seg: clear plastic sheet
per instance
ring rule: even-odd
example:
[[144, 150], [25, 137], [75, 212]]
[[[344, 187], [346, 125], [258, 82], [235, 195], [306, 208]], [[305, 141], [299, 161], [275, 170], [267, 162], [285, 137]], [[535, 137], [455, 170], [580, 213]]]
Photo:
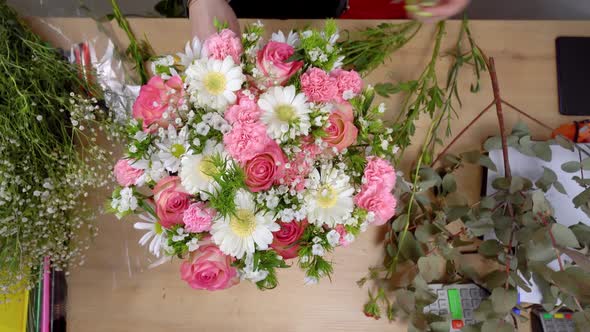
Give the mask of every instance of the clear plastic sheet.
[[[140, 86], [132, 64], [127, 61], [125, 55], [127, 40], [120, 32], [116, 22], [107, 21], [104, 17], [110, 9], [110, 1], [94, 1], [95, 5], [100, 2], [99, 12], [92, 12], [92, 3], [86, 8], [81, 8], [77, 0], [55, 1], [42, 1], [8, 1], [25, 20], [34, 32], [51, 45], [61, 50], [65, 58], [79, 66], [80, 75], [99, 86], [102, 93], [97, 99], [101, 99], [105, 107], [116, 114], [116, 118], [120, 124], [125, 124], [131, 115], [133, 103], [139, 92]], [[112, 190], [112, 186], [90, 194], [87, 199], [89, 205], [96, 207], [97, 217], [93, 222], [98, 228], [98, 236], [87, 251], [85, 266], [72, 268], [68, 283], [76, 285], [86, 280], [85, 275], [96, 268], [112, 270], [112, 289], [116, 290], [120, 284], [128, 283], [136, 274], [148, 270], [150, 265], [158, 260], [137, 243], [143, 232], [133, 229], [133, 223], [140, 220], [136, 217], [129, 217], [124, 220], [118, 220], [111, 214], [101, 213]], [[112, 164], [117, 161], [123, 148], [105, 140], [103, 147], [112, 152]], [[63, 15], [86, 16], [84, 17], [58, 17]], [[144, 4], [147, 9], [152, 7], [148, 4]]]

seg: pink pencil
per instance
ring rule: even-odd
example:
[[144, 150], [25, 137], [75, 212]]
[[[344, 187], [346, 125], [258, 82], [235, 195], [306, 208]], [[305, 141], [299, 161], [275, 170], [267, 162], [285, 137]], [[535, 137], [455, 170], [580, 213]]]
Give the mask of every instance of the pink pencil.
[[50, 319], [49, 315], [50, 315], [50, 264], [49, 257], [45, 257], [43, 267], [43, 286], [42, 307], [41, 328], [41, 332], [49, 332]]

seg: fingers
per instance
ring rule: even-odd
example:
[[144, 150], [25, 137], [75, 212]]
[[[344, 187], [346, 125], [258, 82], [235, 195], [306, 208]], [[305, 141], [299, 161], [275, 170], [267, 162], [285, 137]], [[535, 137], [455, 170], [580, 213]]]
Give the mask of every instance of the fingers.
[[428, 5], [428, 2], [423, 2], [418, 6], [413, 8], [415, 9], [409, 12], [410, 16], [415, 19], [425, 22], [434, 22], [446, 19], [455, 15], [459, 13], [464, 10], [467, 5], [469, 4], [470, 0], [442, 0], [437, 4], [431, 5], [433, 6]]

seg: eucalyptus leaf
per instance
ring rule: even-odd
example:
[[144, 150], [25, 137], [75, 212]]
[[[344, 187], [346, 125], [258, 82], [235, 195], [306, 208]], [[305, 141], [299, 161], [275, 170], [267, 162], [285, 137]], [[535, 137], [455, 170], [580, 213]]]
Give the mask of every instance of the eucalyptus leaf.
[[556, 180], [553, 184], [554, 188], [559, 192], [564, 195], [567, 195], [567, 192], [565, 188], [561, 182], [557, 181]]
[[402, 231], [405, 227], [405, 226], [408, 221], [408, 215], [404, 213], [395, 218], [395, 219], [392, 224], [392, 227], [394, 231], [398, 232]]
[[466, 215], [470, 211], [469, 207], [465, 206], [451, 206], [446, 209], [447, 216], [447, 221], [450, 222], [454, 221]]
[[456, 191], [457, 190], [457, 186], [455, 178], [453, 174], [451, 173], [447, 173], [443, 178], [442, 182], [442, 186], [443, 190], [447, 193], [451, 193]]
[[587, 225], [582, 223], [579, 223], [574, 225], [570, 226], [570, 228], [574, 233], [576, 237], [580, 243], [587, 247], [590, 246], [590, 226]]
[[420, 225], [416, 228], [415, 235], [417, 240], [422, 243], [427, 243], [431, 241], [433, 235], [439, 233], [440, 231], [437, 227], [431, 224], [422, 224], [424, 225]]
[[447, 261], [443, 257], [436, 255], [432, 255], [428, 256], [422, 257], [418, 260], [418, 265], [420, 274], [426, 282], [430, 282], [441, 279], [445, 274]]
[[540, 190], [535, 190], [532, 195], [533, 207], [533, 213], [537, 214], [539, 213], [544, 214], [548, 214], [552, 215], [553, 214], [553, 210], [551, 206], [547, 200], [544, 193]]
[[496, 200], [492, 197], [485, 197], [481, 199], [480, 203], [480, 207], [482, 208], [491, 210], [492, 209], [496, 206]]
[[408, 232], [404, 240], [400, 245], [399, 249], [401, 256], [414, 262], [417, 262], [420, 257], [424, 256], [424, 251], [411, 232]]
[[590, 272], [590, 258], [582, 253], [578, 251], [571, 249], [563, 247], [560, 247], [559, 250], [563, 253], [570, 257], [576, 264], [576, 265], [587, 272]]
[[557, 180], [557, 176], [554, 171], [548, 168], [543, 166], [543, 174], [540, 179], [535, 182], [535, 186], [541, 189], [546, 193]]
[[479, 162], [480, 158], [482, 155], [480, 151], [479, 150], [475, 150], [473, 151], [465, 152], [461, 154], [460, 155], [462, 159], [471, 164], [474, 164]]
[[590, 158], [586, 158], [582, 160], [581, 164], [583, 169], [586, 170], [590, 170]]
[[499, 178], [495, 178], [492, 182], [492, 187], [497, 190], [507, 190], [510, 188], [511, 184], [510, 180], [507, 178], [501, 177], [497, 177]]
[[589, 188], [587, 189], [586, 189], [576, 196], [574, 197], [573, 202], [576, 208], [578, 208], [583, 205], [586, 205], [590, 199], [590, 188]]
[[513, 176], [511, 179], [510, 188], [509, 186], [509, 191], [511, 194], [515, 193], [524, 189], [524, 179], [521, 177], [517, 176]]
[[490, 297], [494, 311], [499, 314], [509, 313], [516, 304], [517, 302], [517, 293], [515, 289], [506, 289], [498, 287], [492, 290], [492, 293]]
[[498, 150], [502, 148], [501, 137], [499, 136], [495, 136], [487, 139], [484, 144], [484, 149], [489, 152], [494, 150]]
[[512, 131], [512, 135], [514, 135], [519, 137], [528, 136], [526, 135], [530, 136], [530, 130], [527, 124], [524, 122], [520, 120], [513, 126]]
[[582, 166], [580, 162], [576, 161], [570, 161], [561, 165], [561, 169], [566, 172], [569, 173], [573, 173], [578, 172], [581, 170]]
[[578, 241], [572, 230], [563, 225], [555, 223], [551, 227], [552, 233], [555, 240], [558, 245], [565, 247], [572, 247], [576, 248], [580, 246]]
[[495, 172], [497, 172], [497, 168], [496, 166], [489, 156], [485, 155], [482, 155], [479, 160], [479, 164], [484, 167]]
[[408, 290], [404, 289], [400, 289], [394, 292], [396, 300], [396, 301], [400, 308], [405, 312], [409, 314], [415, 311], [415, 298], [414, 293]]
[[561, 135], [557, 135], [554, 139], [557, 144], [558, 144], [565, 149], [566, 149], [573, 152], [574, 150], [574, 143], [570, 140]]
[[503, 248], [503, 247], [498, 241], [494, 239], [484, 241], [478, 248], [478, 253], [479, 253], [486, 257], [496, 257], [498, 254]]
[[552, 157], [552, 151], [549, 144], [546, 142], [536, 142], [533, 146], [533, 150], [538, 158], [548, 162], [551, 161]]
[[498, 270], [494, 270], [486, 275], [483, 279], [486, 286], [491, 289], [504, 286], [505, 283], [508, 276], [507, 275], [504, 271]]

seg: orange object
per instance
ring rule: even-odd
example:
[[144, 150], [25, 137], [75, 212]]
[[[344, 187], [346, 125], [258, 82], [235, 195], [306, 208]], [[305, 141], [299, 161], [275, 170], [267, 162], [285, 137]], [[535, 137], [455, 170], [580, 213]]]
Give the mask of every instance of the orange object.
[[571, 140], [572, 141], [578, 143], [585, 143], [590, 142], [590, 120], [586, 120], [582, 121], [575, 121], [572, 123], [562, 125], [553, 131], [552, 136], [554, 138], [559, 135]]

